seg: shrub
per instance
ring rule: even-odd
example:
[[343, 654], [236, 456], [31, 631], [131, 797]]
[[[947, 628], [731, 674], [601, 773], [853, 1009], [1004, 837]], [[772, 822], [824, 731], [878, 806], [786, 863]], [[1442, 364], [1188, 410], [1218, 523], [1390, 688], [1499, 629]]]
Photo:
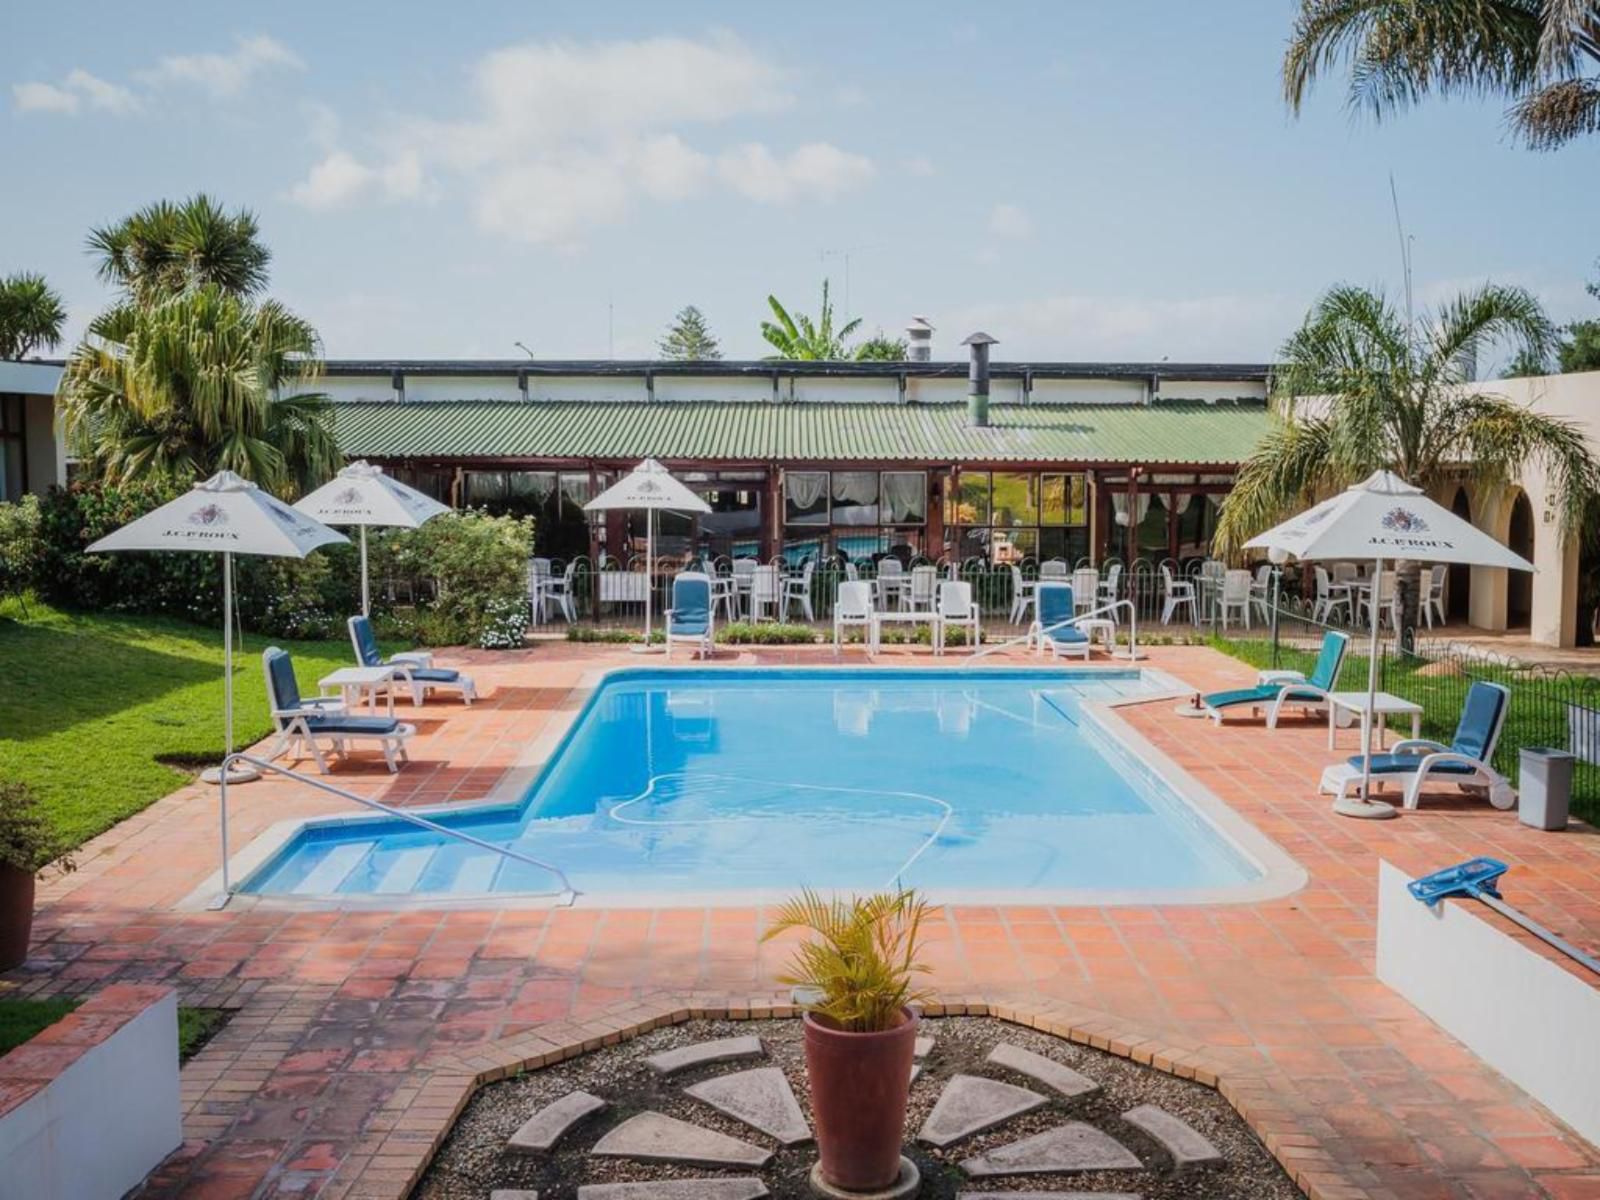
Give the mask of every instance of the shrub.
[[60, 835], [46, 815], [37, 797], [28, 786], [20, 782], [0, 781], [0, 863], [33, 874], [59, 859], [62, 870], [74, 870], [74, 862], [65, 855], [72, 844]]
[[41, 534], [41, 512], [37, 497], [26, 496], [16, 503], [0, 503], [0, 596], [26, 590], [36, 584], [41, 567], [44, 547]]
[[[371, 539], [374, 616], [385, 633], [429, 645], [476, 643], [493, 647], [520, 644], [526, 603], [525, 570], [534, 532], [530, 520], [468, 512], [441, 515], [417, 530], [374, 531]], [[68, 608], [163, 614], [212, 625], [221, 621], [220, 555], [185, 553], [85, 554], [87, 545], [169, 500], [179, 491], [172, 485], [108, 486], [76, 484], [66, 489], [53, 489], [39, 508], [37, 585], [48, 600]], [[359, 561], [354, 545], [336, 545], [318, 549], [304, 559], [240, 556], [235, 559], [237, 601], [244, 626], [266, 635], [303, 638], [339, 637], [359, 595]], [[412, 579], [416, 593], [431, 592], [433, 598], [411, 609], [390, 611], [377, 581], [389, 576]]]
[[759, 623], [735, 622], [724, 626], [717, 631], [715, 640], [720, 643], [737, 645], [746, 644], [767, 645], [812, 644], [817, 640], [817, 633], [808, 626], [777, 623]]
[[[613, 644], [639, 643], [644, 640], [641, 631], [622, 628], [583, 626], [574, 624], [567, 627], [566, 638], [569, 642]], [[658, 635], [652, 640], [660, 640]]]

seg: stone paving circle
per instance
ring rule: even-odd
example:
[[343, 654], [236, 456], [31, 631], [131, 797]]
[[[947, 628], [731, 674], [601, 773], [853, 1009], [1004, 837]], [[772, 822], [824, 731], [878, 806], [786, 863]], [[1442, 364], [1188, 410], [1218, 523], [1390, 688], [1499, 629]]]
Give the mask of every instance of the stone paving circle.
[[[813, 1200], [809, 1177], [815, 1162], [801, 1024], [798, 1020], [700, 1021], [671, 1026], [488, 1086], [472, 1098], [413, 1194], [415, 1200], [479, 1200], [500, 1190], [549, 1200]], [[911, 1088], [904, 1153], [920, 1174], [925, 1200], [1028, 1200], [1044, 1196], [1107, 1200], [1290, 1200], [1301, 1193], [1223, 1098], [1207, 1087], [1057, 1038], [990, 1018], [927, 1019], [922, 1079]]]

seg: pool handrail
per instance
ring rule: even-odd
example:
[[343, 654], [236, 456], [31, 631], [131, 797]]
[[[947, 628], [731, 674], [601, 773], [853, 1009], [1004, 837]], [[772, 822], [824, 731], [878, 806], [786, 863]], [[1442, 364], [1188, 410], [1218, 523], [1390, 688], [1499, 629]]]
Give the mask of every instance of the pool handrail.
[[560, 880], [563, 890], [558, 893], [525, 893], [525, 895], [554, 895], [561, 907], [570, 907], [581, 892], [574, 887], [563, 870], [554, 865], [441, 824], [419, 815], [352, 792], [321, 779], [280, 765], [269, 759], [243, 751], [229, 754], [220, 765], [219, 800], [222, 861], [221, 874], [222, 892], [209, 906], [215, 909], [223, 908], [234, 894], [229, 875], [229, 851], [227, 801], [229, 769], [236, 763], [244, 763], [259, 770], [273, 772], [434, 832], [551, 873]]
[[[1137, 610], [1133, 601], [1123, 597], [1054, 623], [1037, 631], [1041, 637], [1058, 629], [1075, 626], [1081, 621], [1091, 619], [1106, 613], [1113, 613], [1122, 608], [1127, 608], [1129, 619], [1129, 644], [1127, 657], [1131, 661], [1137, 660]], [[1032, 643], [1034, 631], [1030, 629], [1027, 633], [1015, 636], [991, 646], [980, 648], [968, 659], [969, 663], [988, 654], [1008, 649], [1020, 643]]]

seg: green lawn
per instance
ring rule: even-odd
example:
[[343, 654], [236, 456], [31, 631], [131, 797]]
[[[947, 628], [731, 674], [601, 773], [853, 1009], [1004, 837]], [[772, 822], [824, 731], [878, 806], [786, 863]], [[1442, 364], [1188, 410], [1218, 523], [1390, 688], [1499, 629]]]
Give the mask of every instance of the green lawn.
[[[1520, 748], [1541, 746], [1568, 747], [1567, 704], [1600, 709], [1600, 678], [1518, 669], [1461, 659], [1438, 665], [1415, 659], [1398, 660], [1391, 655], [1381, 660], [1379, 688], [1424, 706], [1422, 737], [1448, 743], [1452, 739], [1470, 685], [1476, 678], [1504, 684], [1511, 689], [1511, 704], [1495, 758], [1495, 767], [1516, 782]], [[1274, 665], [1270, 641], [1212, 638], [1212, 646], [1258, 668], [1277, 666], [1312, 671], [1316, 652], [1283, 647]], [[1600, 767], [1580, 761], [1574, 772], [1572, 813], [1592, 823], [1600, 823]], [[1365, 644], [1357, 641], [1345, 658], [1337, 690], [1365, 690], [1368, 670]]]
[[[224, 741], [221, 631], [161, 618], [62, 612], [30, 600], [26, 619], [14, 599], [0, 609], [0, 778], [23, 781], [35, 790], [62, 832], [77, 845], [186, 783], [195, 766], [220, 759]], [[259, 657], [268, 640], [248, 633], [235, 659], [235, 728], [237, 742], [247, 745], [271, 730]], [[353, 660], [348, 642], [277, 642], [293, 652], [302, 690], [314, 695], [316, 678]]]
[[[22, 1044], [41, 1031], [77, 1008], [83, 1001], [74, 997], [43, 1000], [0, 1000], [0, 1056]], [[187, 1061], [231, 1018], [230, 1010], [215, 1008], [194, 1008], [182, 1006], [177, 1009], [179, 1062]]]

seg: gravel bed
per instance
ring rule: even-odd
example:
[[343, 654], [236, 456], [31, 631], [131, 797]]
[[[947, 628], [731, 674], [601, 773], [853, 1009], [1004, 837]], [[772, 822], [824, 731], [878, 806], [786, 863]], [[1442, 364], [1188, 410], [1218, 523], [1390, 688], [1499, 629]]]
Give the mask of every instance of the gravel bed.
[[[907, 1152], [922, 1170], [925, 1200], [953, 1200], [959, 1190], [1048, 1190], [1067, 1195], [1100, 1190], [1138, 1193], [1148, 1200], [1293, 1200], [1302, 1194], [1239, 1117], [1216, 1091], [1119, 1058], [995, 1019], [956, 1017], [924, 1020], [922, 1032], [937, 1039], [909, 1096]], [[414, 1200], [485, 1200], [494, 1188], [537, 1189], [541, 1200], [574, 1200], [579, 1184], [752, 1173], [591, 1157], [588, 1151], [604, 1133], [639, 1112], [653, 1110], [723, 1132], [776, 1152], [761, 1175], [776, 1200], [802, 1200], [811, 1196], [805, 1180], [815, 1158], [815, 1145], [782, 1148], [774, 1140], [685, 1095], [682, 1088], [703, 1079], [760, 1065], [782, 1067], [810, 1121], [800, 1021], [768, 1021], [695, 1021], [656, 1030], [642, 1037], [483, 1088], [470, 1102], [413, 1194]], [[1087, 1121], [1119, 1140], [1145, 1164], [1145, 1170], [968, 1182], [956, 1166], [961, 1160], [1069, 1120]], [[1052, 1097], [1047, 1105], [939, 1151], [912, 1140], [950, 1077], [958, 1073], [985, 1075], [1025, 1086]], [[1158, 1105], [1203, 1133], [1223, 1154], [1225, 1166], [1177, 1176], [1161, 1147], [1118, 1115], [1144, 1103]], [[577, 1088], [608, 1099], [611, 1107], [572, 1130], [550, 1156], [508, 1153], [507, 1139], [535, 1110]], [[1072, 1100], [984, 1062], [990, 1050], [1004, 1040], [1064, 1063], [1102, 1085], [1099, 1092]], [[661, 1078], [642, 1064], [646, 1055], [718, 1037], [759, 1035], [767, 1051], [767, 1060], [717, 1064]]]

